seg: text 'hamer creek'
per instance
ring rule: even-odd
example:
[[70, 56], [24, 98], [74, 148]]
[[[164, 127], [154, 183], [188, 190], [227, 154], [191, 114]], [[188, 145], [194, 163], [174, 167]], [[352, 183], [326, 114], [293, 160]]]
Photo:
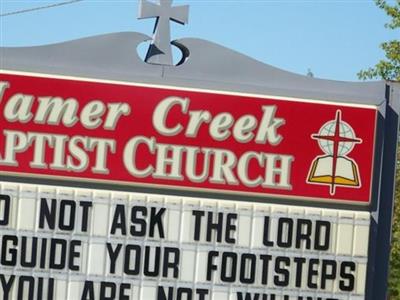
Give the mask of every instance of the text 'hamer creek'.
[[[209, 184], [216, 188], [227, 185], [232, 186], [240, 185], [247, 188], [279, 189], [287, 190], [292, 188], [290, 174], [295, 157], [289, 153], [273, 153], [284, 138], [280, 132], [286, 121], [276, 116], [278, 108], [276, 105], [260, 105], [258, 111], [234, 117], [229, 111], [214, 113], [206, 109], [194, 110], [191, 99], [173, 96], [161, 99], [147, 118], [128, 103], [93, 100], [83, 104], [74, 98], [64, 98], [57, 96], [39, 96], [18, 92], [12, 92], [12, 83], [0, 80], [0, 166], [7, 167], [9, 172], [17, 172], [24, 168], [29, 169], [31, 173], [61, 172], [61, 175], [82, 174], [86, 176], [123, 176], [123, 180], [129, 182], [136, 179], [155, 179], [158, 183], [187, 181], [193, 184]], [[199, 134], [206, 131], [206, 145], [194, 145], [193, 141], [199, 140]], [[143, 133], [140, 129], [132, 134], [131, 130], [143, 127], [143, 122], [149, 124], [149, 132]], [[232, 145], [237, 145], [246, 151], [235, 151]], [[253, 151], [254, 147], [260, 149], [259, 145], [265, 145], [262, 151]], [[173, 112], [179, 112], [179, 116], [172, 115]]]

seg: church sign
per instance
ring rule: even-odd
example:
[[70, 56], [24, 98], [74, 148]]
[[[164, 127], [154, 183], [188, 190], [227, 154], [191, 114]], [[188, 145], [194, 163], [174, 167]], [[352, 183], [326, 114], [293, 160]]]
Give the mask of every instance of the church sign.
[[0, 83], [0, 299], [165, 300], [370, 300], [385, 299], [400, 91], [396, 84], [384, 82], [358, 84], [328, 81], [304, 77], [279, 70], [207, 41], [188, 39], [173, 42], [183, 53], [182, 63], [173, 66], [168, 21], [187, 23], [187, 6], [171, 7], [171, 1], [162, 1], [161, 6], [145, 1], [140, 1], [140, 18], [159, 16], [153, 40], [144, 63], [130, 51], [149, 38], [139, 33], [122, 33], [89, 38], [57, 45], [29, 48], [1, 48]]
[[376, 128], [377, 108], [372, 106], [357, 106], [263, 96], [161, 87], [50, 78], [42, 76], [8, 74], [4, 73], [0, 85], [3, 136], [0, 143], [0, 166], [7, 174], [42, 177], [79, 178], [85, 181], [100, 181], [126, 185], [162, 186], [180, 189], [207, 190], [227, 193], [267, 195], [332, 202], [339, 201], [369, 205], [371, 194], [375, 132]]

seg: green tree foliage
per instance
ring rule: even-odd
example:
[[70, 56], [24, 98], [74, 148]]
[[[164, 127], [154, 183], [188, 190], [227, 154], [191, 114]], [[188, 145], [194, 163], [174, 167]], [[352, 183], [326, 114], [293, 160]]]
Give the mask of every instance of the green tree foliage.
[[[363, 70], [358, 73], [358, 77], [361, 79], [367, 79], [382, 78], [388, 80], [400, 81], [400, 40], [398, 39], [382, 43], [381, 46], [385, 53], [385, 59], [378, 62], [375, 66], [365, 70]], [[400, 27], [400, 0], [393, 1], [378, 0], [374, 0], [379, 8], [383, 9], [390, 18], [390, 22], [386, 24], [386, 27], [393, 30], [398, 30]]]

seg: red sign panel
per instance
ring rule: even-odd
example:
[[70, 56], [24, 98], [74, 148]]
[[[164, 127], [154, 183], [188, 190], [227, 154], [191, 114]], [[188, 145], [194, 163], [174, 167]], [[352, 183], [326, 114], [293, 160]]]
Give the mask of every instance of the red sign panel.
[[0, 170], [3, 174], [89, 181], [190, 190], [200, 190], [240, 194], [328, 201], [346, 201], [363, 204], [370, 203], [377, 110], [374, 106], [356, 106], [262, 96], [118, 83], [4, 73], [0, 74]]

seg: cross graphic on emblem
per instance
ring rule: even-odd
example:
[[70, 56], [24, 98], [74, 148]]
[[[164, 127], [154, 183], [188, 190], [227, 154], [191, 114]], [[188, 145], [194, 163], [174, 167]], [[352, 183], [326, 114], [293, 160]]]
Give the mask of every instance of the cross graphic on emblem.
[[157, 18], [153, 33], [154, 34], [152, 43], [146, 55], [145, 61], [149, 63], [164, 65], [173, 65], [173, 60], [171, 42], [171, 37], [170, 20], [174, 21], [183, 25], [188, 23], [189, 5], [172, 7], [172, 0], [159, 0], [159, 4], [153, 3], [146, 0], [140, 0], [139, 5], [139, 19], [153, 18]]

